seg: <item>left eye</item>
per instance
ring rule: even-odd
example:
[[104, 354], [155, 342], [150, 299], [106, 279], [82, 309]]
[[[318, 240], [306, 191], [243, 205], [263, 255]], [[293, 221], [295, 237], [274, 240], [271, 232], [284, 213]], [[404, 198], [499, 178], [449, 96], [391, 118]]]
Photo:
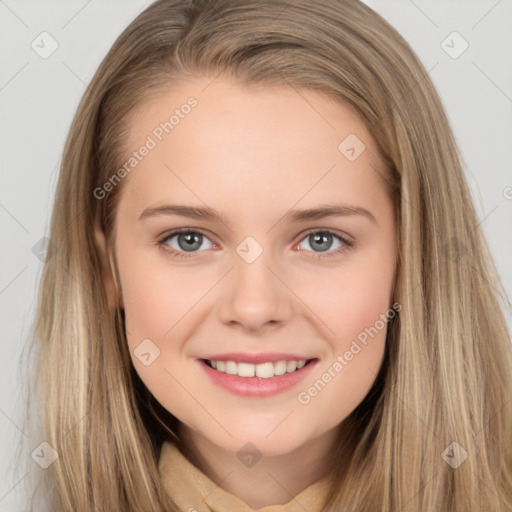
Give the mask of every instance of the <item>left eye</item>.
[[[335, 250], [350, 244], [340, 236], [330, 231], [314, 231], [309, 233], [302, 239], [301, 244], [306, 240], [314, 252], [325, 252], [331, 249]], [[338, 239], [338, 247], [332, 247], [334, 239]], [[300, 244], [298, 246], [300, 249]]]

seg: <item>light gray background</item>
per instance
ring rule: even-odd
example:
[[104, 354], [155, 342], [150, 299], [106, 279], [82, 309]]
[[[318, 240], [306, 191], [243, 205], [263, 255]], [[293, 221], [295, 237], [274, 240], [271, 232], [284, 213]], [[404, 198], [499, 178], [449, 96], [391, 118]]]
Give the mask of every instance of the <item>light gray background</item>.
[[[150, 2], [146, 0], [88, 0], [46, 1], [0, 0], [0, 52], [1, 157], [0, 220], [1, 231], [0, 292], [1, 351], [0, 366], [0, 512], [21, 510], [24, 502], [26, 476], [37, 469], [29, 453], [44, 440], [32, 438], [22, 430], [21, 416], [23, 371], [18, 368], [19, 355], [32, 326], [37, 285], [42, 265], [31, 249], [47, 232], [58, 168], [67, 131], [81, 95], [101, 60], [122, 29]], [[512, 294], [512, 38], [512, 0], [367, 0], [366, 3], [383, 15], [409, 42], [418, 54], [439, 90], [464, 157], [467, 175], [481, 222], [509, 298]], [[58, 42], [58, 49], [46, 59], [41, 58], [30, 45], [44, 30]], [[14, 449], [21, 438], [28, 450], [21, 467], [13, 463]], [[444, 49], [456, 54], [463, 48], [463, 39], [449, 35], [456, 30], [470, 46], [457, 58], [452, 58]], [[512, 325], [509, 308], [507, 320]]]

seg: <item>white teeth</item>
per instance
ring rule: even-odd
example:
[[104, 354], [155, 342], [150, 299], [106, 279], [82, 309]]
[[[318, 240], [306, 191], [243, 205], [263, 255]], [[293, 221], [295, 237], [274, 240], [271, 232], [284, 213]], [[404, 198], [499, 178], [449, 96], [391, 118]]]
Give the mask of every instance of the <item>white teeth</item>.
[[239, 376], [246, 377], [254, 377], [255, 373], [255, 368], [253, 364], [242, 363], [238, 363], [238, 370], [237, 372]]
[[256, 370], [256, 376], [262, 378], [270, 378], [274, 376], [274, 364], [270, 362], [265, 363], [259, 364], [255, 366]]
[[269, 378], [287, 373], [291, 373], [305, 366], [307, 360], [291, 361], [284, 361], [268, 362], [254, 365], [249, 363], [237, 363], [233, 361], [209, 361], [212, 367], [218, 371], [225, 373], [242, 377], [252, 377], [256, 376], [260, 378]]
[[275, 363], [274, 364], [274, 375], [282, 375], [286, 373], [287, 369], [287, 365], [285, 361], [279, 361]]
[[238, 369], [237, 368], [237, 363], [236, 363], [232, 361], [226, 361], [225, 364], [225, 372], [228, 374], [234, 375], [237, 374]]
[[297, 366], [297, 362], [295, 361], [289, 361], [287, 364], [287, 373], [290, 373], [296, 370]]

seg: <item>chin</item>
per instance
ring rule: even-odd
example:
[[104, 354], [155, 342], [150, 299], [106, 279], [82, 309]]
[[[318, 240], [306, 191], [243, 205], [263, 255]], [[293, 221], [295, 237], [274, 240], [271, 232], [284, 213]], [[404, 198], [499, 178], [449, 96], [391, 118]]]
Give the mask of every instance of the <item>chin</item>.
[[[230, 430], [233, 438], [227, 435], [217, 438], [208, 437], [211, 442], [223, 449], [238, 454], [245, 451], [249, 452], [254, 451], [263, 456], [277, 456], [289, 454], [298, 448], [306, 442], [308, 438], [298, 438], [289, 436], [289, 430], [284, 430], [281, 434], [276, 429], [274, 433], [271, 429], [263, 431], [258, 430], [252, 429], [243, 429], [236, 431]], [[273, 433], [268, 435], [269, 431]]]

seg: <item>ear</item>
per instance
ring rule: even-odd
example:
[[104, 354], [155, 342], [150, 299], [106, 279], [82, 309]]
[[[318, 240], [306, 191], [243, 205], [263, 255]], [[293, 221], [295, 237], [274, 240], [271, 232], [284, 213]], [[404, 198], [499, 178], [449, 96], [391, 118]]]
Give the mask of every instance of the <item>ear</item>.
[[118, 292], [116, 284], [116, 279], [114, 275], [114, 270], [111, 263], [107, 246], [105, 234], [99, 225], [96, 224], [94, 232], [95, 241], [98, 252], [98, 256], [100, 261], [100, 270], [109, 306], [113, 310], [124, 307], [122, 300], [122, 295]]

